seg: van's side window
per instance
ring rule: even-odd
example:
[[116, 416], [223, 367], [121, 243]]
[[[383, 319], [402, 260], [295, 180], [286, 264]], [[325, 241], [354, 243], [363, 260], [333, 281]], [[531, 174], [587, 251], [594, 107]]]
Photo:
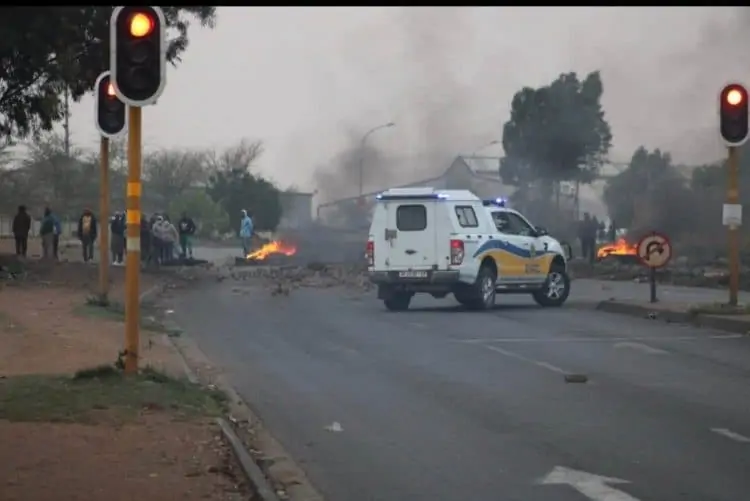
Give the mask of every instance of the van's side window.
[[466, 228], [473, 228], [478, 227], [478, 221], [475, 213], [473, 207], [469, 206], [455, 206], [455, 212], [460, 226]]
[[423, 231], [427, 226], [427, 213], [424, 205], [401, 205], [397, 208], [396, 217], [396, 221], [397, 229], [401, 231]]

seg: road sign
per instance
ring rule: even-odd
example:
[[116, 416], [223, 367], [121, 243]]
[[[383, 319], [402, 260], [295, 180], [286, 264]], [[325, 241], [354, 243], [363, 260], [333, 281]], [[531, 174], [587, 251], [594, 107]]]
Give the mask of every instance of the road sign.
[[654, 232], [640, 239], [637, 245], [637, 250], [638, 256], [643, 264], [650, 268], [660, 268], [666, 265], [672, 257], [672, 249], [670, 241], [665, 235]]

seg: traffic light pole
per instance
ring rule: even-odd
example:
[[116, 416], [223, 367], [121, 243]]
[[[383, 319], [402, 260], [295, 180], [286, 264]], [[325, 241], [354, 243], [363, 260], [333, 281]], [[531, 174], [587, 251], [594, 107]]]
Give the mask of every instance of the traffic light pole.
[[125, 325], [126, 329], [125, 352], [125, 372], [131, 374], [138, 372], [140, 310], [139, 293], [140, 267], [140, 231], [141, 209], [141, 147], [142, 137], [141, 108], [136, 106], [130, 106], [128, 110], [129, 114], [128, 141], [128, 172], [127, 195], [127, 236]]
[[[729, 304], [732, 306], [738, 306], [738, 301], [739, 281], [740, 273], [740, 228], [736, 225], [729, 225], [728, 234], [729, 288]], [[737, 147], [733, 146], [728, 146], [728, 179], [727, 204], [732, 205], [739, 205], [739, 152]]]
[[99, 207], [101, 225], [99, 249], [100, 253], [99, 274], [99, 285], [100, 301], [103, 305], [108, 303], [109, 281], [109, 214], [110, 210], [109, 203], [110, 194], [109, 177], [109, 140], [106, 136], [101, 136], [100, 143], [100, 209]]

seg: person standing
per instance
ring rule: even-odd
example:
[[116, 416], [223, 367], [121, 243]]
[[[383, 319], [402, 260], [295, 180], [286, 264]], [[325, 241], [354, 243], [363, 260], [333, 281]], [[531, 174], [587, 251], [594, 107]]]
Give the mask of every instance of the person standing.
[[582, 257], [592, 263], [594, 262], [596, 251], [596, 235], [598, 223], [595, 219], [593, 221], [588, 213], [584, 213], [583, 220], [580, 222], [578, 234], [579, 240], [581, 244], [582, 253]]
[[24, 205], [20, 205], [12, 223], [12, 231], [14, 236], [15, 242], [16, 255], [26, 257], [28, 245], [28, 238], [31, 227], [32, 221]]
[[252, 218], [250, 213], [246, 210], [242, 208], [241, 215], [242, 215], [241, 219], [239, 235], [241, 239], [244, 253], [246, 257], [251, 251], [251, 238], [254, 230]]
[[116, 212], [113, 217], [110, 224], [111, 240], [111, 245], [110, 243], [113, 264], [118, 266], [124, 264], [125, 234], [125, 216], [120, 212]]
[[181, 257], [184, 259], [189, 258], [193, 259], [192, 238], [196, 230], [196, 226], [193, 220], [188, 216], [186, 212], [183, 212], [180, 220], [178, 224], [179, 237], [181, 250]]
[[179, 234], [177, 229], [170, 219], [168, 215], [165, 214], [163, 223], [163, 235], [162, 237], [164, 241], [164, 255], [163, 260], [166, 262], [172, 262], [174, 259], [175, 248], [179, 241]]
[[93, 260], [94, 250], [94, 246], [97, 236], [97, 222], [96, 218], [91, 210], [87, 208], [83, 212], [78, 223], [77, 236], [81, 242], [84, 262], [88, 262]]
[[60, 237], [62, 233], [62, 227], [61, 222], [58, 216], [53, 212], [50, 213], [51, 217], [53, 221], [54, 228], [52, 248], [53, 248], [53, 254], [55, 259], [59, 261], [59, 243]]
[[42, 240], [42, 256], [45, 260], [54, 256], [53, 252], [54, 242], [54, 235], [55, 229], [54, 220], [50, 208], [45, 208], [43, 217], [40, 226], [40, 236]]

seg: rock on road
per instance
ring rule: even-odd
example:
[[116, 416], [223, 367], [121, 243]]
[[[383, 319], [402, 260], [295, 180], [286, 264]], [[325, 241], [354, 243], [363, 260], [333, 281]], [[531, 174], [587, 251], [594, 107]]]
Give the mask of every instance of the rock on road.
[[[217, 286], [179, 298], [176, 308], [189, 334], [216, 364], [224, 367], [231, 383], [258, 413], [328, 501], [453, 501], [461, 499], [517, 501], [735, 501], [747, 498], [750, 487], [750, 338], [575, 308], [539, 309], [524, 297], [498, 297], [498, 309], [482, 313], [464, 312], [451, 300], [416, 299], [408, 313], [388, 313], [372, 295], [356, 296], [337, 289], [301, 289], [282, 299], [259, 289], [236, 295], [230, 286]], [[566, 373], [587, 374], [588, 384], [565, 383]], [[342, 430], [336, 434], [325, 427], [339, 422]]]

